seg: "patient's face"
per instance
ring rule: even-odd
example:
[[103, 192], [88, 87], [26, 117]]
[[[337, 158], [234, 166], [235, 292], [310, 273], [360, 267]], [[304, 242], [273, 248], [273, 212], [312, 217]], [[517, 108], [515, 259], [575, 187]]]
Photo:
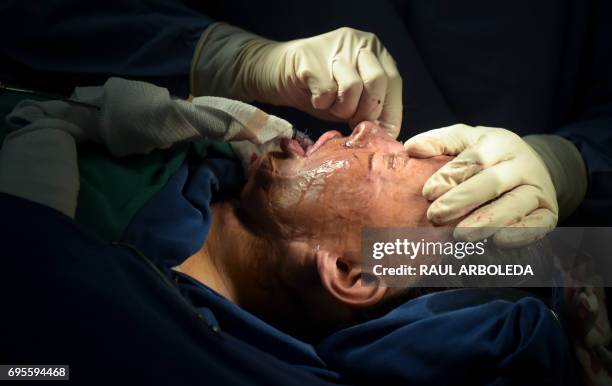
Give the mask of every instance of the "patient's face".
[[361, 229], [365, 227], [397, 227], [430, 226], [425, 214], [429, 203], [421, 194], [423, 184], [438, 168], [448, 161], [449, 157], [437, 157], [429, 159], [410, 159], [401, 144], [390, 137], [378, 126], [370, 122], [365, 122], [358, 125], [349, 137], [343, 137], [338, 131], [325, 132], [314, 145], [304, 150], [296, 141], [286, 140], [281, 144], [282, 151], [269, 153], [254, 161], [251, 166], [241, 200], [248, 221], [257, 231], [267, 233], [273, 238], [297, 243], [305, 250], [296, 253], [308, 254], [308, 250], [323, 248], [345, 254], [359, 254]]

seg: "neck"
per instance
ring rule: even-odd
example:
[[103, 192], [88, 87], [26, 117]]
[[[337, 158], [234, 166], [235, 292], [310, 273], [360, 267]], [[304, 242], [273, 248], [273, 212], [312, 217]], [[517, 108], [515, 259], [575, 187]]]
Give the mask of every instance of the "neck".
[[[322, 290], [319, 283], [309, 275], [305, 280], [303, 276], [291, 279], [277, 277], [278, 262], [266, 247], [266, 243], [246, 227], [237, 216], [233, 203], [219, 203], [212, 206], [212, 221], [207, 240], [203, 247], [178, 267], [181, 271], [204, 284], [229, 300], [273, 325], [285, 331], [304, 338], [308, 338], [336, 323], [326, 321], [330, 313], [325, 313], [318, 321], [319, 327], [313, 330], [311, 320], [312, 315], [321, 314], [315, 301], [316, 313], [308, 307], [308, 302], [317, 297], [317, 289]], [[298, 294], [308, 285], [313, 287], [304, 291], [310, 296], [307, 301]], [[299, 290], [286, 282], [301, 285]], [[287, 276], [287, 271], [282, 271]]]
[[212, 213], [211, 227], [206, 242], [199, 251], [184, 261], [178, 268], [183, 272], [199, 281], [234, 303], [241, 305], [242, 293], [236, 283], [242, 283], [242, 288], [248, 278], [250, 247], [254, 241], [254, 237], [243, 225], [236, 216], [233, 205], [225, 202], [213, 205], [211, 209]]

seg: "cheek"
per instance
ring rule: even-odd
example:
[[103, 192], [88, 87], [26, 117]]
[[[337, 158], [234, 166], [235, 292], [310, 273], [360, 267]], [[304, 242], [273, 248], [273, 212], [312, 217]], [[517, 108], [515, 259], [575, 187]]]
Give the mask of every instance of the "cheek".
[[270, 204], [277, 217], [290, 224], [303, 228], [311, 227], [324, 221], [334, 212], [334, 208], [343, 207], [343, 202], [348, 201], [346, 205], [354, 205], [356, 197], [353, 190], [362, 186], [347, 178], [337, 170], [321, 171], [317, 170], [307, 170], [306, 172], [290, 178], [277, 179], [270, 188], [268, 194]]
[[271, 185], [267, 183], [263, 186], [258, 185], [257, 181], [249, 180], [243, 189], [241, 195], [240, 204], [241, 212], [243, 213], [246, 224], [252, 228], [257, 233], [280, 233], [280, 228], [276, 219], [273, 214], [272, 207], [270, 201], [269, 189], [271, 189]]
[[318, 220], [322, 215], [319, 205], [312, 204], [317, 200], [312, 200], [309, 195], [313, 194], [311, 190], [301, 190], [293, 179], [277, 179], [269, 182], [263, 187], [255, 183], [247, 184], [241, 196], [241, 203], [248, 215], [249, 222], [255, 226], [258, 232], [268, 234], [272, 233], [285, 240], [311, 233], [308, 228], [320, 226]]
[[321, 247], [314, 241], [309, 239], [307, 240], [288, 240], [278, 243], [275, 247], [279, 261], [277, 274], [286, 285], [297, 288], [304, 289], [311, 286], [320, 284], [315, 257], [317, 250]]

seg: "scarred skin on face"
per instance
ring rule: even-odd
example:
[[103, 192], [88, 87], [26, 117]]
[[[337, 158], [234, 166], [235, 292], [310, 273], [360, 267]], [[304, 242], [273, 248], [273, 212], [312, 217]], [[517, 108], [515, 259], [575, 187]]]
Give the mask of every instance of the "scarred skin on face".
[[445, 156], [423, 159], [410, 158], [405, 151], [403, 145], [386, 134], [382, 128], [371, 122], [364, 122], [356, 126], [350, 137], [344, 137], [337, 131], [326, 132], [314, 145], [304, 149], [295, 141], [287, 140], [282, 143], [282, 151], [268, 154], [254, 161], [250, 168], [248, 182], [243, 191], [242, 200], [250, 221], [260, 229], [273, 229], [278, 236], [288, 239], [301, 239], [318, 240], [317, 246], [342, 250], [357, 251], [361, 232], [364, 227], [399, 227], [432, 226], [425, 216], [429, 203], [422, 195], [422, 188], [426, 180], [451, 158]]
[[432, 226], [425, 214], [430, 203], [422, 196], [422, 188], [426, 180], [451, 158], [446, 156], [427, 159], [413, 159], [408, 156], [402, 144], [389, 137], [382, 128], [369, 121], [357, 125], [350, 137], [343, 137], [339, 132], [331, 131], [322, 135], [315, 144], [306, 144], [293, 140], [283, 140], [280, 151], [268, 153], [253, 161], [240, 199], [217, 203], [212, 207], [213, 219], [209, 235], [203, 248], [179, 267], [184, 272], [199, 280], [230, 300], [274, 325], [291, 333], [303, 336], [332, 331], [339, 324], [352, 320], [355, 309], [372, 306], [393, 293], [392, 289], [361, 285], [360, 252], [361, 231], [366, 227], [399, 227]]

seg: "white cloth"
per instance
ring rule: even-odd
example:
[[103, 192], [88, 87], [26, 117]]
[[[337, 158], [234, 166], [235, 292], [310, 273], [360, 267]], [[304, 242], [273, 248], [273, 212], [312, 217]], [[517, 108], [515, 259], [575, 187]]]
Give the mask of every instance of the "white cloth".
[[283, 119], [267, 114], [255, 107], [239, 101], [216, 97], [199, 97], [190, 102], [172, 98], [167, 89], [143, 82], [112, 78], [101, 87], [84, 87], [75, 89], [72, 99], [100, 106], [100, 110], [74, 105], [61, 101], [48, 101], [42, 102], [27, 100], [20, 102], [7, 117], [7, 123], [16, 128], [27, 127], [28, 131], [43, 128], [55, 128], [70, 132], [78, 141], [91, 140], [105, 145], [113, 155], [145, 154], [157, 148], [166, 148], [179, 141], [205, 138], [223, 141], [238, 141], [247, 140], [264, 148], [276, 145], [279, 138], [293, 136], [293, 126]]
[[223, 141], [235, 141], [235, 150], [245, 163], [253, 152], [259, 153], [276, 148], [281, 137], [290, 137], [294, 134], [291, 124], [277, 117], [265, 113], [253, 106], [237, 101], [216, 97], [197, 97], [191, 102], [172, 98], [166, 89], [143, 82], [112, 78], [101, 87], [85, 87], [75, 89], [72, 99], [99, 106], [99, 110], [59, 101], [39, 101], [25, 100], [19, 103], [7, 117], [7, 123], [16, 130], [7, 136], [0, 152], [0, 191], [12, 194], [53, 207], [72, 217], [75, 213], [78, 190], [78, 174], [75, 141], [95, 141], [107, 147], [114, 156], [122, 156], [134, 154], [145, 154], [157, 148], [166, 148], [177, 142], [204, 138]]

